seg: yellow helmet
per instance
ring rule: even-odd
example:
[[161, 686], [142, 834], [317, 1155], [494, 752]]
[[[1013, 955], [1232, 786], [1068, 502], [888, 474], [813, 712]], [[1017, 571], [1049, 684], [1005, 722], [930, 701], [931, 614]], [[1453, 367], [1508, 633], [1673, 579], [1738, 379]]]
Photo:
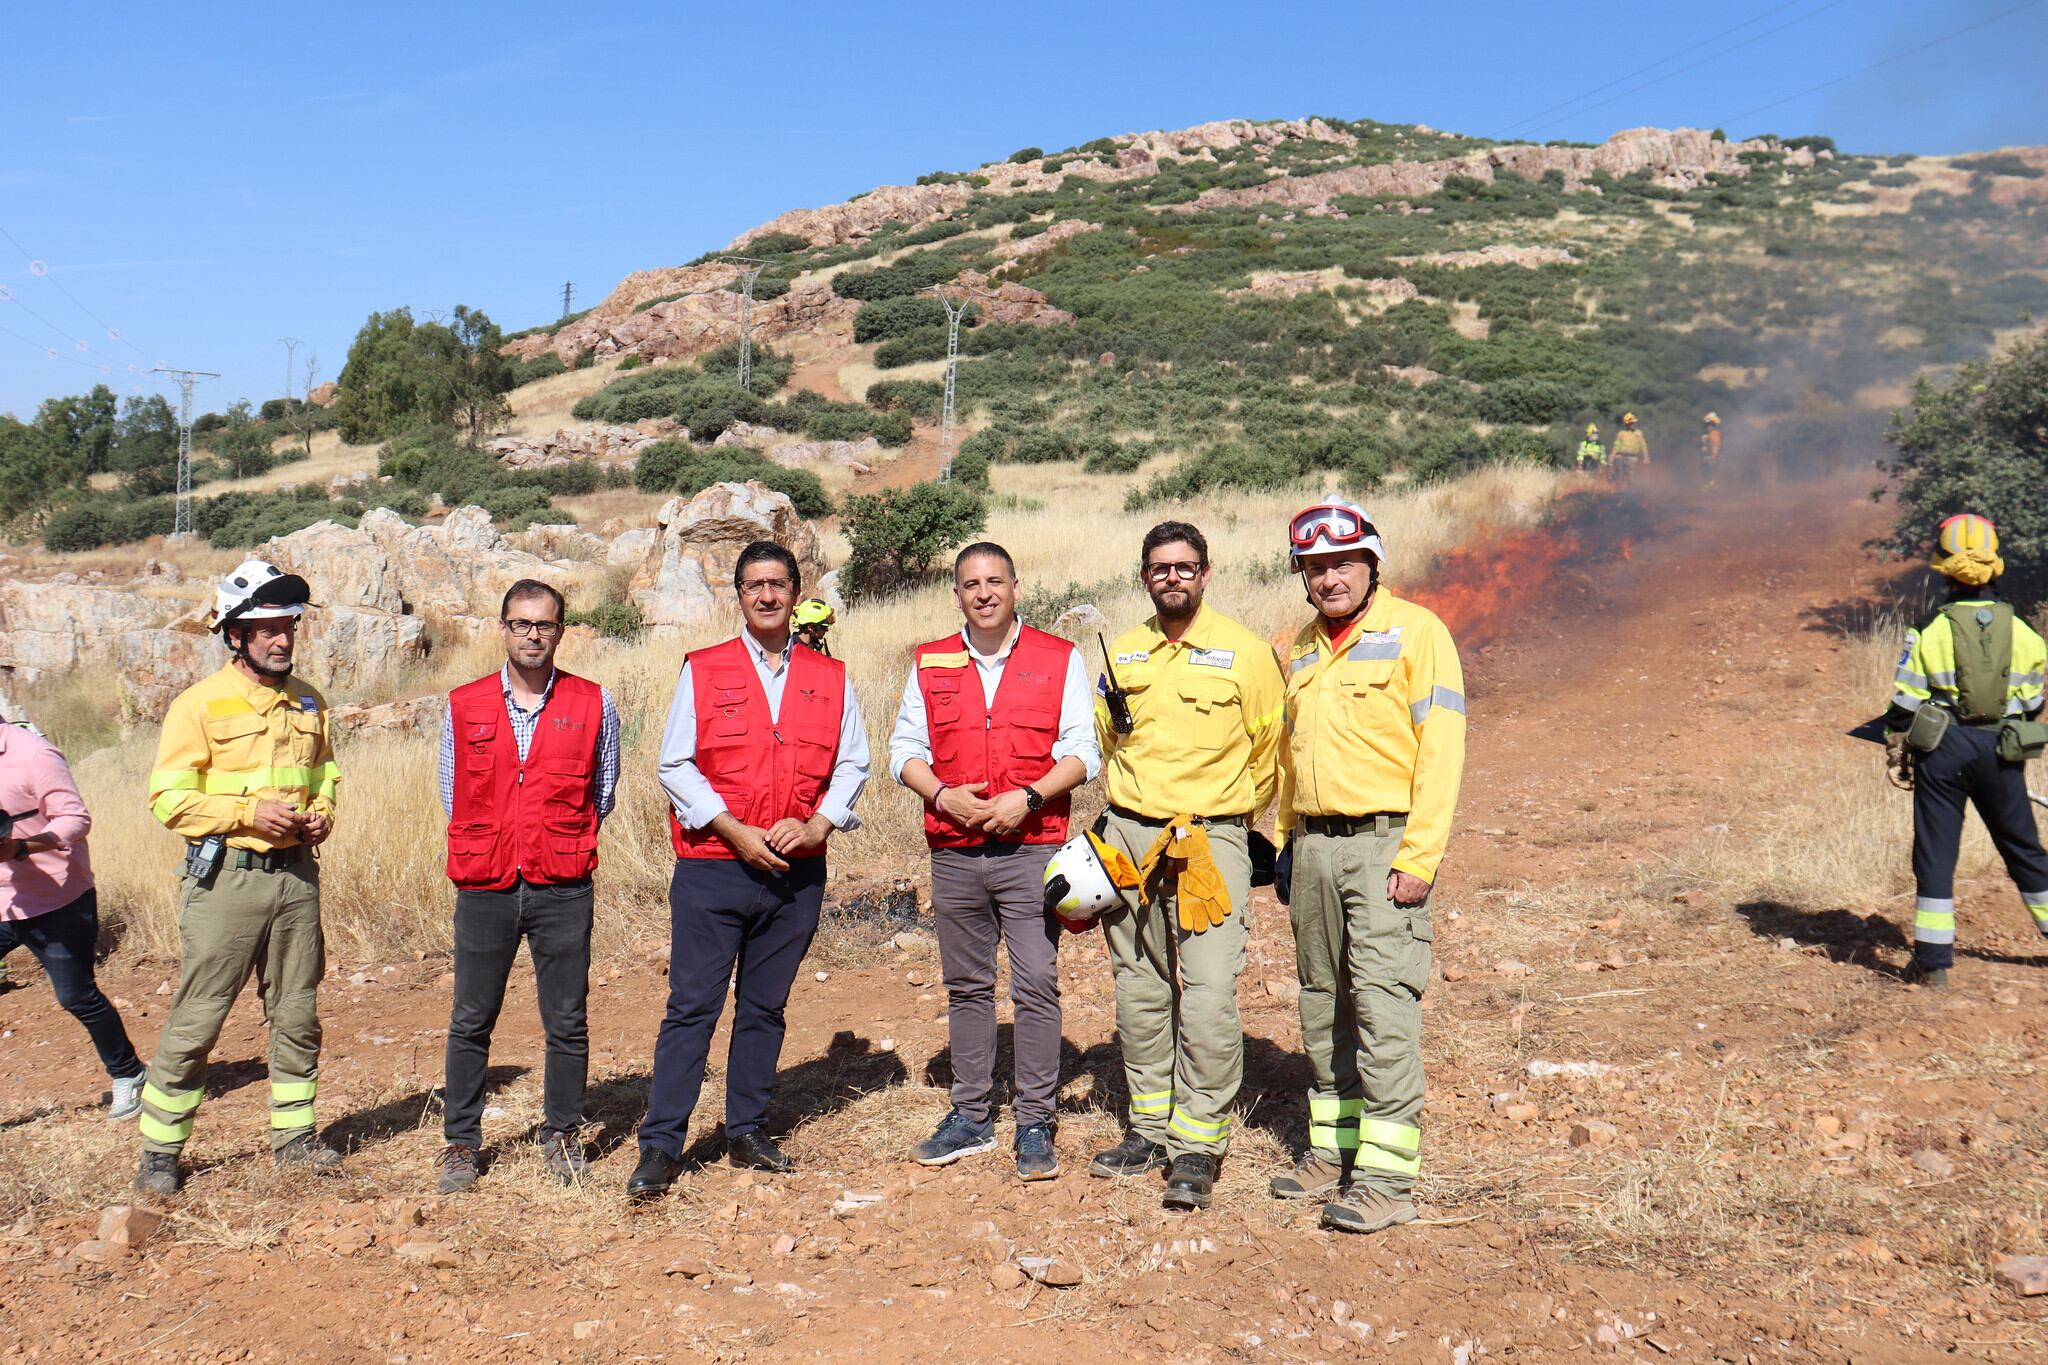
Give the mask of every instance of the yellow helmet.
[[831, 606], [819, 597], [805, 598], [797, 605], [792, 614], [793, 623], [800, 626], [807, 625], [821, 625], [830, 626], [836, 622], [836, 615]]
[[1954, 514], [1941, 523], [1938, 535], [1938, 545], [1943, 555], [1980, 551], [1995, 554], [2000, 546], [1994, 523], [1979, 514]]
[[1718, 425], [1722, 422], [1717, 413], [1709, 412], [1704, 416], [1704, 423], [1711, 425]]
[[1997, 553], [1999, 543], [1994, 524], [1980, 514], [1955, 514], [1941, 523], [1938, 534], [1938, 552], [1930, 564], [1934, 570], [1967, 586], [1980, 586], [2003, 573], [2004, 563]]
[[1623, 425], [1632, 425], [1636, 424], [1638, 420], [1636, 416], [1633, 412], [1626, 412], [1622, 418]]
[[1597, 437], [1600, 433], [1597, 424], [1589, 423], [1585, 430], [1586, 437]]

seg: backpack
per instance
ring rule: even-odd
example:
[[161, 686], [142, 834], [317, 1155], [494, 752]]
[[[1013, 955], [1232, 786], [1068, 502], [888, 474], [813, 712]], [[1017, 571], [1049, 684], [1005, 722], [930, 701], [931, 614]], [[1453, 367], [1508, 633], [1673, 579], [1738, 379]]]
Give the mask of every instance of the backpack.
[[2004, 601], [1952, 602], [1940, 614], [1948, 619], [1956, 668], [1956, 711], [1958, 719], [1969, 724], [1988, 724], [2004, 719], [2010, 683], [2014, 609]]

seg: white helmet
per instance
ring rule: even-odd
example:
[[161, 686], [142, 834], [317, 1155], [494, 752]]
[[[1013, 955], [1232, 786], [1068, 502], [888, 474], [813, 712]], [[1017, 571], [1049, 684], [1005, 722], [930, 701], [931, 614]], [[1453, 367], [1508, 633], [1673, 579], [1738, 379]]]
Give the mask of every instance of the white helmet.
[[1289, 526], [1289, 565], [1291, 571], [1300, 571], [1300, 556], [1363, 548], [1371, 554], [1376, 564], [1385, 564], [1385, 548], [1370, 515], [1358, 504], [1342, 499], [1321, 501], [1295, 515]]
[[1084, 832], [1063, 844], [1047, 864], [1044, 875], [1044, 907], [1069, 924], [1086, 924], [1120, 902], [1120, 894], [1106, 867], [1110, 857], [1120, 856], [1113, 849], [1106, 851], [1092, 832]]
[[310, 598], [310, 588], [302, 577], [282, 573], [276, 566], [260, 559], [249, 559], [232, 571], [217, 585], [211, 630], [218, 632], [228, 624], [238, 621], [297, 618], [302, 614]]

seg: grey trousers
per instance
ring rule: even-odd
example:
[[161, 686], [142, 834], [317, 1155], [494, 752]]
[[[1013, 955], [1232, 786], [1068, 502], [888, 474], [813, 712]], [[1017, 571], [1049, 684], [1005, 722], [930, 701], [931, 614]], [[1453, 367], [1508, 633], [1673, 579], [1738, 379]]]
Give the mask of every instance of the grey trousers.
[[1010, 994], [1014, 1009], [1013, 1043], [1016, 1122], [1021, 1125], [1053, 1122], [1059, 1079], [1061, 1023], [1057, 967], [1059, 926], [1043, 906], [1043, 871], [1058, 847], [1054, 845], [1002, 845], [985, 848], [932, 850], [932, 897], [949, 1006], [953, 1106], [978, 1125], [992, 1118], [993, 1071], [997, 1034], [994, 1006], [997, 939], [1007, 940], [1011, 973]]

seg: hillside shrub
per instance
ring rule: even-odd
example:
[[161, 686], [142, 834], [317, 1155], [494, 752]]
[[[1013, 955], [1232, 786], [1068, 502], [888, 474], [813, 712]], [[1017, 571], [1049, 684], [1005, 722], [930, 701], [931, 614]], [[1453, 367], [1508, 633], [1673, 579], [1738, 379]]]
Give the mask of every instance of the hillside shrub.
[[874, 300], [863, 304], [855, 315], [853, 326], [853, 339], [858, 343], [876, 342], [909, 335], [927, 329], [947, 326], [947, 315], [939, 299], [930, 296], [904, 295]]
[[812, 245], [809, 239], [799, 234], [785, 231], [774, 231], [760, 234], [743, 243], [740, 250], [745, 255], [762, 258], [791, 254], [806, 250]]
[[852, 549], [842, 577], [850, 596], [870, 595], [915, 582], [928, 574], [936, 560], [980, 534], [987, 523], [987, 504], [979, 493], [957, 482], [922, 482], [907, 487], [848, 497], [840, 515]]
[[516, 363], [513, 367], [513, 382], [515, 387], [531, 383], [568, 372], [568, 368], [559, 355], [552, 351], [545, 351], [538, 355]]
[[950, 472], [951, 481], [963, 487], [985, 494], [990, 490], [990, 466], [987, 457], [979, 453], [968, 453], [963, 451], [952, 460]]
[[1023, 148], [1011, 154], [1007, 159], [1008, 163], [1020, 165], [1042, 159], [1045, 154], [1042, 148], [1033, 146]]
[[879, 411], [901, 411], [915, 418], [935, 419], [941, 415], [944, 390], [941, 382], [928, 380], [880, 380], [870, 385], [864, 397], [866, 405]]
[[813, 519], [830, 516], [834, 505], [814, 472], [781, 467], [752, 450], [737, 446], [701, 449], [679, 440], [658, 441], [642, 450], [635, 469], [636, 484], [644, 492], [675, 492], [689, 497], [716, 483], [756, 481], [789, 497], [799, 515]]
[[941, 329], [899, 337], [882, 342], [875, 351], [874, 362], [878, 369], [891, 369], [928, 361], [945, 359], [947, 350], [946, 333]]

